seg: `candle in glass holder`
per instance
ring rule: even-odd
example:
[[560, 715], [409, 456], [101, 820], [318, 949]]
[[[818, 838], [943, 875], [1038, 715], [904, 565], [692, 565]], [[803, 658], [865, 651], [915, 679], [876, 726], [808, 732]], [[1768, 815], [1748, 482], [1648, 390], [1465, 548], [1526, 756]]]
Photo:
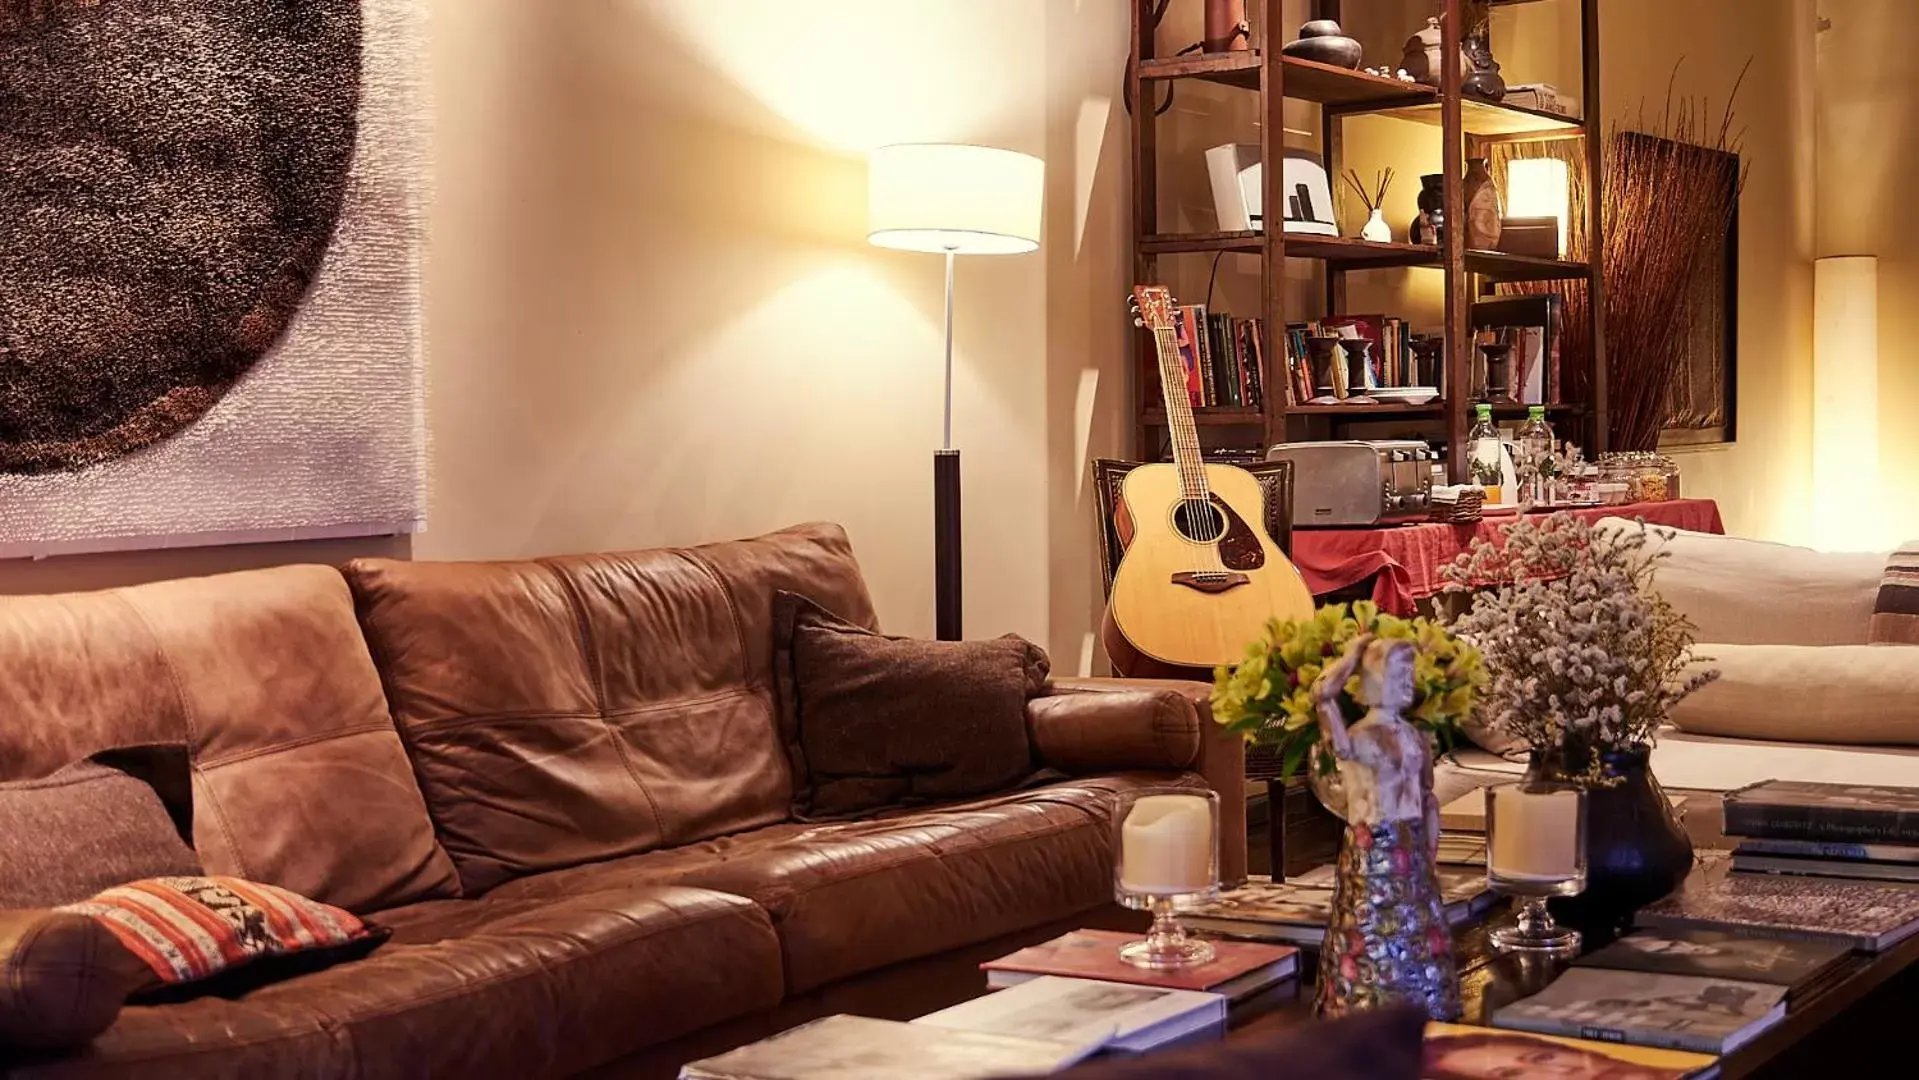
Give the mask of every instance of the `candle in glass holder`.
[[1212, 888], [1214, 839], [1211, 805], [1204, 796], [1168, 794], [1141, 797], [1133, 804], [1122, 826], [1120, 885], [1125, 890], [1145, 895], [1178, 896], [1202, 893]]
[[1581, 792], [1570, 789], [1529, 791], [1518, 785], [1498, 787], [1488, 791], [1488, 826], [1490, 834], [1489, 867], [1495, 876], [1514, 882], [1564, 882], [1580, 876], [1580, 832]]

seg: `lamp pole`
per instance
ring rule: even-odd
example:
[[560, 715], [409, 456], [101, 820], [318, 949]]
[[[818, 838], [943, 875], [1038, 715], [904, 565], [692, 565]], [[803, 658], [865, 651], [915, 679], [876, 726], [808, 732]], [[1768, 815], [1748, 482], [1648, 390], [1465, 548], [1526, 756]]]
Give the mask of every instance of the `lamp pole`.
[[944, 418], [942, 448], [934, 455], [935, 519], [936, 635], [939, 640], [960, 640], [962, 636], [962, 579], [960, 525], [961, 496], [959, 451], [952, 446], [954, 309], [956, 248], [945, 246], [945, 319]]

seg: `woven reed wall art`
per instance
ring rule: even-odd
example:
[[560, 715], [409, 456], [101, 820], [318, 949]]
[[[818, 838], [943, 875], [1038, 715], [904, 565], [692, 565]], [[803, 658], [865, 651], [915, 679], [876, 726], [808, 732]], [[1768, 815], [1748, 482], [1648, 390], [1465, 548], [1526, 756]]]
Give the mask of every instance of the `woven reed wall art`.
[[420, 272], [427, 151], [422, 0], [0, 0], [0, 213], [7, 239], [0, 247], [0, 554], [18, 555], [150, 546], [413, 531], [424, 522], [426, 450]]

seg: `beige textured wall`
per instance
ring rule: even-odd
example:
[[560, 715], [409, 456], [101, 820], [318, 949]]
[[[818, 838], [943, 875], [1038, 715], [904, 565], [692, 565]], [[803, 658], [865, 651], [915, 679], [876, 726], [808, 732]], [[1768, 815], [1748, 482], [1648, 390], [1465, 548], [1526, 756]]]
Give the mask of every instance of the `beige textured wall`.
[[[938, 257], [879, 251], [864, 243], [864, 149], [888, 141], [977, 141], [1019, 149], [1048, 159], [1045, 247], [1033, 256], [960, 260], [955, 437], [966, 466], [967, 629], [976, 636], [1015, 630], [1052, 647], [1060, 670], [1077, 669], [1100, 604], [1083, 461], [1121, 447], [1126, 135], [1118, 97], [1127, 32], [1123, 5], [1105, 0], [818, 0], [802, 5], [773, 0], [434, 0], [432, 60], [437, 105], [437, 191], [429, 265], [430, 419], [435, 457], [430, 529], [409, 545], [420, 558], [502, 557], [727, 538], [816, 517], [845, 522], [871, 580], [884, 624], [899, 633], [932, 631], [930, 455], [940, 436], [941, 267]], [[0, 591], [44, 591], [409, 548], [405, 540], [220, 548], [0, 565]]]
[[1818, 255], [1876, 255], [1879, 259], [1879, 391], [1876, 401], [1856, 400], [1858, 408], [1878, 410], [1882, 504], [1866, 531], [1872, 546], [1890, 545], [1919, 534], [1919, 425], [1912, 422], [1919, 396], [1919, 216], [1914, 213], [1913, 177], [1919, 176], [1919, 79], [1914, 76], [1910, 40], [1916, 7], [1908, 0], [1818, 0], [1819, 14], [1831, 22], [1817, 43]]

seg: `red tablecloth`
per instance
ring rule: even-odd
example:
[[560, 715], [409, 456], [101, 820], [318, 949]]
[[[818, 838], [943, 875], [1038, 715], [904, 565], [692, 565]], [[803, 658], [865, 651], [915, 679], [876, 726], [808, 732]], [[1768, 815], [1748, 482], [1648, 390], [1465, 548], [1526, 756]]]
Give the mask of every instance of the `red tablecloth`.
[[[1292, 559], [1316, 597], [1374, 578], [1373, 597], [1383, 611], [1401, 615], [1412, 615], [1416, 601], [1439, 593], [1445, 584], [1439, 573], [1480, 536], [1492, 536], [1511, 516], [1487, 518], [1471, 525], [1423, 524], [1347, 529], [1295, 529]], [[1591, 522], [1607, 516], [1644, 519], [1647, 523], [1700, 532], [1724, 533], [1724, 527], [1715, 501], [1703, 499], [1681, 499], [1668, 501], [1576, 510], [1573, 514]]]

